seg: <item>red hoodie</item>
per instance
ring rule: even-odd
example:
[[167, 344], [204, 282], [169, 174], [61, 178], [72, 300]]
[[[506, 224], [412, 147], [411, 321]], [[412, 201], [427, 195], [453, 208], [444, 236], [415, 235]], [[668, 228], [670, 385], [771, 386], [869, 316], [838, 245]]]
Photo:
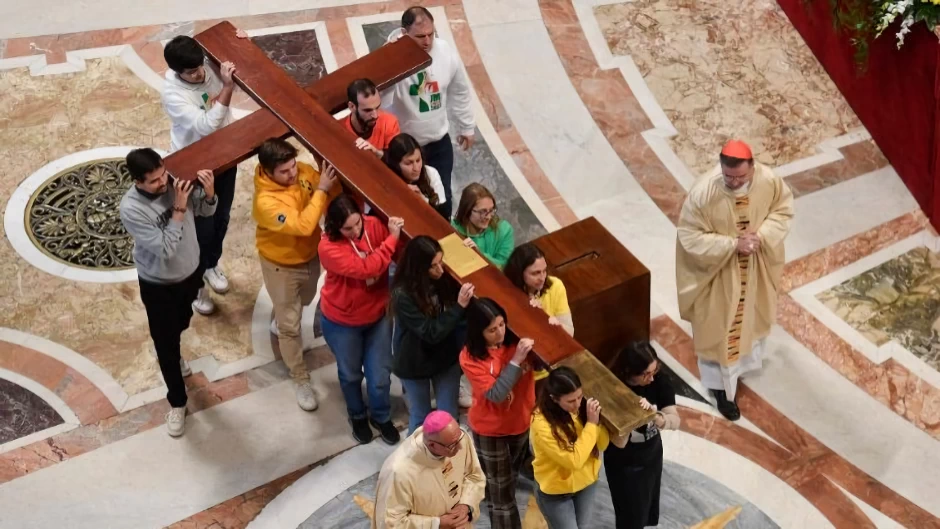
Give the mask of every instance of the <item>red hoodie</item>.
[[[322, 266], [327, 272], [325, 282], [321, 292], [321, 308], [323, 315], [332, 322], [347, 326], [358, 326], [376, 323], [385, 313], [389, 299], [388, 268], [397, 247], [398, 239], [390, 235], [386, 226], [376, 217], [362, 215], [363, 233], [359, 239], [354, 241], [344, 237], [337, 241], [331, 241], [324, 233], [318, 246], [318, 255]], [[353, 245], [362, 255], [358, 255]]]

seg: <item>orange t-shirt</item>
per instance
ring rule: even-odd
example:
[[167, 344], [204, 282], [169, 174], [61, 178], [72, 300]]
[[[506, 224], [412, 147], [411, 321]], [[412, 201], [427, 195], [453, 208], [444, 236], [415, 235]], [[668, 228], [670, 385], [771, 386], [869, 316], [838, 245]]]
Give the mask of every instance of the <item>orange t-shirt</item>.
[[[379, 110], [377, 121], [370, 136], [366, 140], [376, 148], [382, 150], [387, 150], [389, 144], [393, 138], [400, 134], [400, 128], [397, 118], [392, 114]], [[343, 126], [355, 136], [359, 137], [358, 133], [354, 130], [351, 120], [351, 114], [342, 120]]]
[[472, 387], [473, 404], [468, 413], [469, 423], [473, 431], [480, 435], [495, 437], [521, 434], [529, 429], [533, 410], [535, 405], [535, 383], [532, 369], [527, 361], [522, 365], [523, 373], [504, 402], [494, 403], [486, 399], [485, 395], [495, 383], [503, 369], [508, 365], [516, 349], [514, 345], [489, 350], [491, 356], [484, 360], [479, 360], [472, 356], [465, 347], [460, 354], [460, 364]]

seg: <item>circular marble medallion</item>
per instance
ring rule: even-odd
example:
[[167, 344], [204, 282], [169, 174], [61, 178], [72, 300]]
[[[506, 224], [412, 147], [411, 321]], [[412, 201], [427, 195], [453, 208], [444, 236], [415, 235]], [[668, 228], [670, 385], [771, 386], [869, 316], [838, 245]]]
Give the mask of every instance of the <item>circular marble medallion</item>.
[[[104, 283], [135, 281], [137, 276], [133, 260], [133, 240], [124, 229], [119, 216], [119, 204], [123, 194], [134, 184], [123, 163], [126, 155], [134, 146], [100, 148], [77, 152], [50, 162], [26, 178], [12, 193], [4, 214], [4, 227], [8, 240], [20, 256], [37, 269], [68, 280]], [[156, 150], [163, 157], [165, 152]]]
[[95, 270], [117, 270], [133, 268], [133, 239], [125, 230], [119, 215], [119, 204], [124, 193], [134, 183], [122, 157], [87, 162], [65, 169], [48, 180], [33, 193], [25, 213], [27, 233], [34, 244], [49, 257], [73, 266]]

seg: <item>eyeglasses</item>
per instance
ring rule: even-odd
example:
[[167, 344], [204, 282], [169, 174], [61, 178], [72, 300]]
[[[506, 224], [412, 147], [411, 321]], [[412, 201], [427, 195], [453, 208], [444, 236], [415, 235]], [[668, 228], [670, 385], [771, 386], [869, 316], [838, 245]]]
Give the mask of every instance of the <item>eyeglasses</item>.
[[459, 446], [465, 436], [465, 432], [461, 428], [460, 433], [460, 437], [453, 443], [448, 445], [429, 439], [428, 441], [436, 444], [444, 448], [448, 452], [454, 452]]
[[648, 370], [643, 372], [642, 374], [638, 375], [638, 378], [647, 379], [653, 379], [659, 372], [661, 368], [661, 363], [657, 362], [655, 368], [651, 371]]
[[478, 215], [482, 217], [488, 217], [496, 214], [498, 208], [494, 207], [491, 209], [475, 209], [471, 210], [471, 212]]

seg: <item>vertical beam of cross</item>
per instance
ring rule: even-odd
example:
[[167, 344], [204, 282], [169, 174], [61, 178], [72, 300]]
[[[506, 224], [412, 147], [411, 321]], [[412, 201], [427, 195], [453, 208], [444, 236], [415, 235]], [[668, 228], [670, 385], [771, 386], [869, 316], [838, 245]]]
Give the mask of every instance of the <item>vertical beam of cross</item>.
[[[223, 22], [199, 34], [196, 38], [215, 62], [233, 61], [237, 64], [236, 82], [262, 106], [267, 108], [282, 121], [307, 148], [321, 156], [335, 166], [346, 187], [361, 195], [383, 216], [399, 216], [405, 219], [405, 231], [408, 236], [423, 234], [439, 239], [454, 232], [453, 228], [424, 201], [418, 197], [378, 159], [357, 149], [342, 126], [297, 85], [252, 42], [236, 38], [234, 28], [228, 22]], [[511, 328], [519, 336], [538, 336], [537, 355], [550, 364], [584, 349], [561, 329], [548, 324], [543, 312], [530, 306], [525, 295], [514, 288], [496, 267], [488, 266], [462, 279], [475, 284], [478, 295], [491, 297], [503, 306], [511, 316]]]

